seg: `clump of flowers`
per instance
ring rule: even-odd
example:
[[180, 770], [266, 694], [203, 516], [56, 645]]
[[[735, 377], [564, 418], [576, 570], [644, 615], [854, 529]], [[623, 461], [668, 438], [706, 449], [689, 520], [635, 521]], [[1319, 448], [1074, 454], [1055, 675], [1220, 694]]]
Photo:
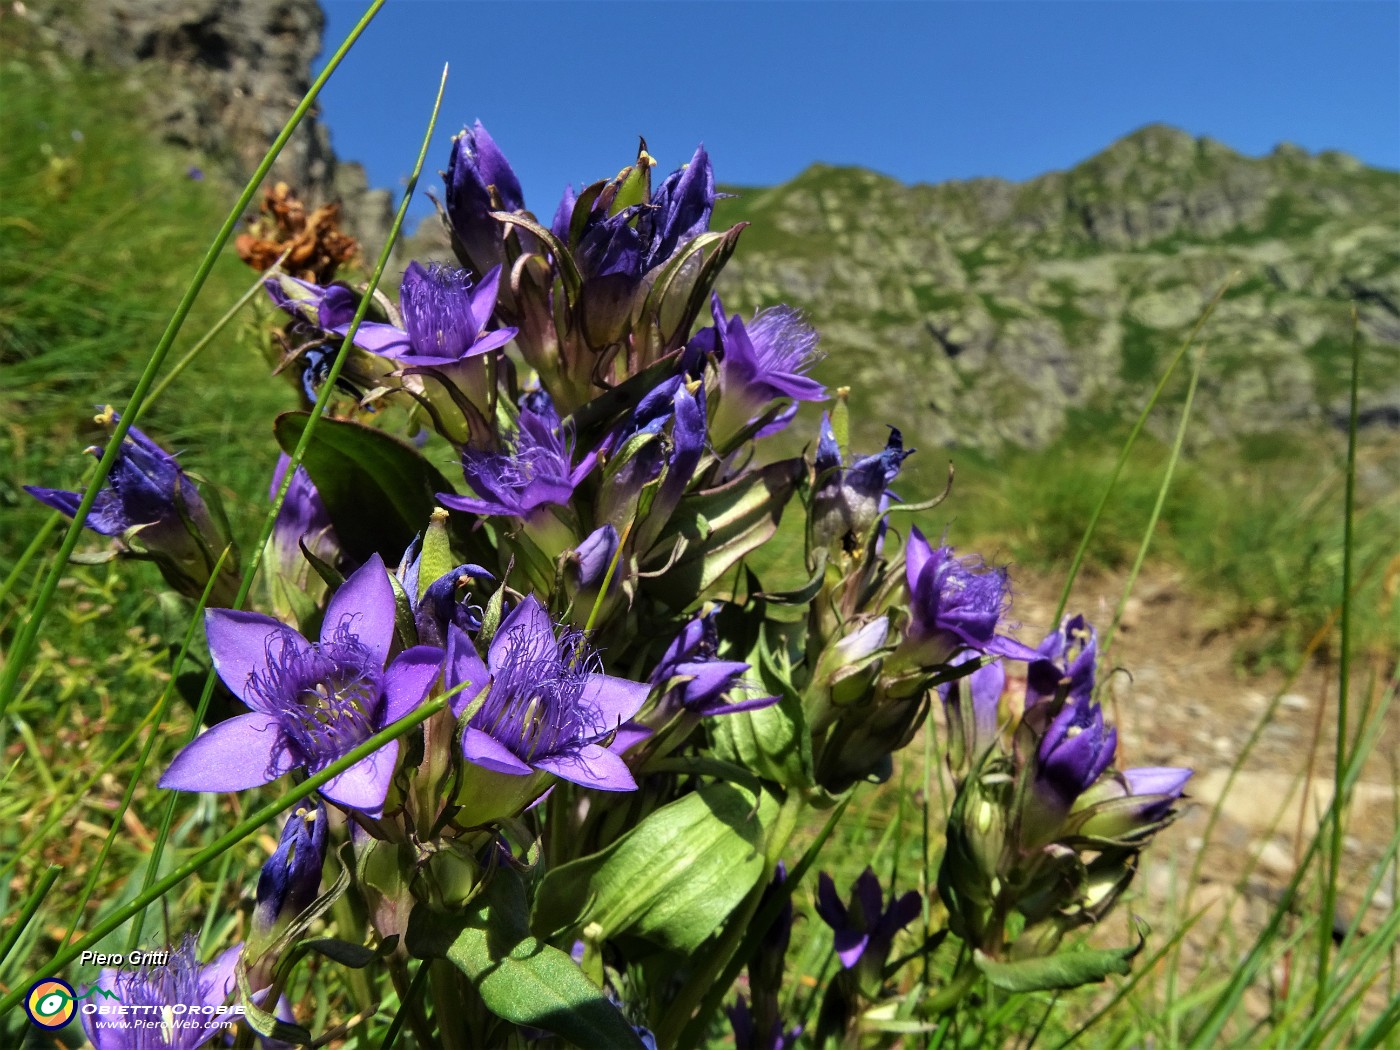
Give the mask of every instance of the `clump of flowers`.
[[[102, 978], [142, 1002], [166, 979], [200, 1002], [236, 996], [260, 1036], [299, 1039], [316, 1015], [283, 994], [302, 986], [294, 971], [313, 949], [391, 986], [419, 1045], [508, 1045], [551, 1036], [585, 1046], [696, 1046], [718, 1008], [717, 974], [746, 974], [725, 1001], [739, 1046], [788, 1048], [814, 1030], [821, 1045], [865, 1045], [886, 1018], [933, 1025], [975, 1002], [978, 975], [1019, 967], [1018, 987], [1031, 988], [1070, 930], [1097, 922], [1124, 893], [1140, 852], [1174, 816], [1189, 770], [1118, 768], [1117, 738], [1094, 697], [1097, 651], [1093, 628], [1075, 616], [1033, 648], [1013, 637], [1009, 572], [926, 538], [893, 488], [911, 450], [893, 424], [872, 452], [852, 452], [849, 394], [818, 379], [819, 336], [792, 309], [728, 310], [713, 289], [744, 228], [712, 229], [719, 195], [706, 151], [658, 181], [646, 145], [617, 175], [565, 193], [548, 225], [531, 213], [505, 154], [480, 123], [454, 140], [440, 214], [458, 265], [410, 263], [395, 303], [376, 293], [363, 324], [352, 321], [367, 291], [308, 270], [267, 275], [282, 369], [331, 412], [289, 411], [272, 428], [284, 454], [310, 430], [304, 461], [268, 454], [273, 496], [287, 486], [262, 564], [266, 612], [238, 609], [236, 575], [215, 578], [204, 634], [215, 674], [242, 709], [207, 728], [172, 759], [159, 785], [183, 792], [293, 792], [278, 848], [260, 877], [243, 953], [200, 968], [187, 951], [168, 974]], [[796, 1012], [785, 959], [803, 889], [792, 846], [802, 822], [891, 775], [897, 754], [923, 729], [957, 778], [937, 884], [942, 907], [865, 869], [846, 898], [822, 872], [814, 903], [835, 955], [817, 1018]], [[201, 596], [229, 533], [176, 458], [133, 429], [86, 524], [157, 565], [180, 594]], [[783, 558], [804, 582], [789, 591], [767, 589], [762, 575]], [[80, 494], [34, 488], [34, 496], [73, 516]], [[930, 962], [948, 937], [961, 946], [955, 970]], [[324, 388], [335, 355], [346, 365], [336, 390]], [[794, 434], [810, 451], [784, 455]]]

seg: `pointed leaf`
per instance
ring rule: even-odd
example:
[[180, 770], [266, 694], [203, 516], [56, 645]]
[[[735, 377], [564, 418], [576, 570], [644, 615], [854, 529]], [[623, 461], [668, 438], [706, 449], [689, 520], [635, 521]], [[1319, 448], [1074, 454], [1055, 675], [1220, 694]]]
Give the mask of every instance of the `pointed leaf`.
[[1089, 949], [1061, 952], [1048, 957], [1005, 962], [994, 961], [978, 949], [974, 954], [974, 963], [995, 987], [1006, 991], [1021, 992], [1071, 989], [1085, 984], [1101, 982], [1110, 974], [1127, 974], [1130, 970], [1130, 961], [1141, 949], [1144, 942], [1140, 939], [1136, 945], [1120, 949]]

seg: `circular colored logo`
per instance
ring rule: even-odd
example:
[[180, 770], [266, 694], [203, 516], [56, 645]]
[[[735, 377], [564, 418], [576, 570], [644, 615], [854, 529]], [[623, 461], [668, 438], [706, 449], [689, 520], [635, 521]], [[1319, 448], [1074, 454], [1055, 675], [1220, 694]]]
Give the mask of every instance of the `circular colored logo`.
[[24, 1002], [25, 1009], [30, 1019], [34, 1024], [46, 1029], [60, 1029], [70, 1023], [76, 1013], [75, 1004], [76, 997], [72, 987], [64, 981], [56, 979], [47, 979], [36, 983], [30, 988]]

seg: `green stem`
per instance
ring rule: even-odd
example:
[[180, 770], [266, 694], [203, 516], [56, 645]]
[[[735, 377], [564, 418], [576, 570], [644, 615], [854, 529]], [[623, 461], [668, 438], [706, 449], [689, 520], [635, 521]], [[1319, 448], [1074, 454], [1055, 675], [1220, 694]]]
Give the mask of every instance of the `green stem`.
[[54, 530], [62, 521], [64, 516], [55, 511], [35, 534], [0, 586], [0, 601], [4, 601], [16, 584], [23, 571], [38, 552], [43, 547]]
[[408, 988], [400, 1001], [399, 1008], [393, 1017], [378, 1050], [392, 1050], [407, 1017], [421, 996], [430, 972], [430, 961], [425, 960], [420, 963]]
[[23, 932], [37, 912], [54, 883], [64, 870], [58, 865], [52, 865], [47, 868], [34, 889], [26, 900], [14, 924], [0, 943], [0, 963], [4, 962], [19, 940]]
[[1330, 836], [1323, 908], [1319, 929], [1315, 1006], [1320, 1012], [1326, 993], [1332, 943], [1332, 928], [1336, 905], [1344, 835], [1344, 815], [1347, 803], [1343, 781], [1347, 755], [1351, 659], [1352, 595], [1357, 438], [1359, 427], [1359, 380], [1361, 345], [1358, 337], [1357, 316], [1353, 305], [1353, 321], [1348, 436], [1344, 504], [1344, 546], [1343, 553], [1338, 696], [1334, 764], [1334, 803], [1330, 815]]
[[1175, 369], [1194, 341], [1204, 325], [1212, 315], [1228, 289], [1238, 275], [1233, 273], [1222, 285], [1195, 323], [1187, 338], [1171, 359], [1135, 423], [1120, 453], [1104, 492], [1095, 508], [1071, 563], [1052, 623], [1059, 624], [1068, 603], [1074, 582], [1102, 514], [1148, 417], [1158, 401]]
[[322, 88], [385, 1], [374, 0], [369, 9], [317, 77], [258, 166], [215, 237], [144, 368], [99, 461], [97, 471], [87, 487], [29, 615], [6, 657], [5, 666], [0, 675], [0, 715], [7, 709], [17, 692], [22, 671], [30, 666], [32, 652], [67, 565], [83, 531], [87, 517], [114, 464], [134, 420], [191, 309], [230, 237], [280, 152], [313, 105]]
[[[318, 790], [327, 783], [391, 741], [399, 739], [447, 706], [447, 697], [437, 697], [425, 702], [412, 712], [375, 735], [303, 782], [290, 788], [281, 798], [263, 806], [204, 849], [96, 924], [86, 935], [58, 953], [49, 964], [35, 971], [32, 978], [37, 981], [57, 974], [81, 954], [200, 869]], [[18, 987], [0, 1000], [0, 1019], [21, 1002], [28, 987]]]

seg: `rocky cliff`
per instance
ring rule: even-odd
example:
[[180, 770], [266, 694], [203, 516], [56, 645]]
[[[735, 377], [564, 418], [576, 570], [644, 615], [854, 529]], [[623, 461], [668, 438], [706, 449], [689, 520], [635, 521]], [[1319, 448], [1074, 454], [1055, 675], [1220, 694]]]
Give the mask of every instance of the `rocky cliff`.
[[897, 422], [950, 444], [1043, 446], [1055, 438], [1072, 409], [1121, 414], [1138, 409], [1168, 358], [1227, 276], [1238, 275], [1199, 340], [1207, 351], [1197, 417], [1214, 432], [1238, 434], [1343, 419], [1353, 303], [1364, 356], [1363, 423], [1400, 428], [1400, 174], [1365, 167], [1351, 157], [1281, 146], [1265, 158], [1247, 158], [1219, 143], [1156, 124], [1133, 133], [1077, 167], [1018, 184], [992, 179], [910, 186], [862, 169], [815, 166], [782, 187], [744, 191], [718, 208], [717, 224], [752, 221], [720, 285], [728, 305], [747, 309], [783, 300], [805, 309], [824, 336], [826, 378], [851, 383], [868, 422]]
[[[132, 71], [148, 99], [151, 119], [165, 137], [240, 182], [250, 175], [310, 84], [312, 64], [321, 48], [324, 19], [316, 0], [30, 0], [15, 7], [39, 28], [50, 47], [86, 63]], [[311, 205], [340, 198], [349, 231], [371, 244], [383, 244], [392, 216], [390, 193], [369, 187], [362, 165], [340, 160], [332, 150], [328, 129], [310, 114], [277, 159], [272, 178], [286, 181]]]

